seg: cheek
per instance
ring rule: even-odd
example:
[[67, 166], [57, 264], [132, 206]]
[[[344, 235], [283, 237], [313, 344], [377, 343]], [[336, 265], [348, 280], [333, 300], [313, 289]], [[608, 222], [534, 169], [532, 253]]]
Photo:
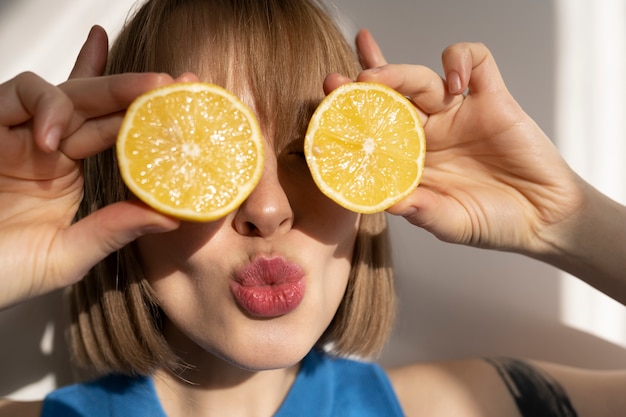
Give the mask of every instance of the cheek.
[[320, 241], [335, 247], [333, 258], [345, 260], [344, 265], [349, 273], [357, 234], [358, 233], [359, 215], [337, 207], [334, 203], [329, 203], [333, 205], [326, 210], [327, 216], [327, 221], [320, 224], [318, 230], [312, 231]]
[[167, 233], [143, 236], [136, 241], [138, 251], [141, 264], [146, 277], [150, 282], [154, 282], [176, 271], [186, 271], [189, 267], [189, 260], [212, 240], [223, 225], [223, 221], [208, 223], [191, 223], [183, 222], [178, 230]]
[[327, 197], [321, 192], [313, 180], [307, 168], [302, 168], [298, 170], [286, 170], [281, 177], [280, 182], [288, 198], [294, 214], [294, 227], [302, 231], [315, 240], [326, 245], [337, 246], [337, 249], [343, 251], [342, 255], [351, 257], [352, 249], [357, 232], [360, 215], [343, 208]]

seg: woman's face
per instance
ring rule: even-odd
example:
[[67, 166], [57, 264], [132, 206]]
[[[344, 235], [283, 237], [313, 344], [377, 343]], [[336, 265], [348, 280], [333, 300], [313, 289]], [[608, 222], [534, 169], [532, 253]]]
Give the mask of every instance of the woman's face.
[[272, 140], [266, 138], [266, 158], [263, 176], [254, 191], [237, 210], [221, 220], [209, 223], [184, 223], [175, 232], [143, 237], [137, 243], [145, 273], [152, 286], [167, 317], [164, 331], [170, 345], [187, 361], [193, 364], [208, 353], [246, 369], [266, 369], [287, 367], [296, 363], [312, 348], [332, 320], [344, 294], [347, 283], [359, 216], [340, 207], [324, 196], [313, 182], [302, 154], [302, 143], [289, 144], [275, 155]]

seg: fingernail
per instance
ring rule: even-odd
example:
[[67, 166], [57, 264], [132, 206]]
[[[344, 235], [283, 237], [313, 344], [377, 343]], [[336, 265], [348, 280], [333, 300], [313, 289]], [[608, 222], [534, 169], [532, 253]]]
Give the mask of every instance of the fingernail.
[[462, 93], [462, 84], [460, 76], [458, 72], [454, 71], [450, 71], [446, 76], [448, 87], [449, 93], [457, 95]]
[[163, 219], [159, 222], [144, 226], [142, 230], [144, 234], [155, 234], [164, 233], [172, 231], [176, 229], [180, 226], [180, 221], [170, 217], [165, 218], [167, 219]]
[[357, 81], [371, 81], [373, 77], [374, 78], [382, 71], [382, 67], [372, 67], [374, 68], [369, 68], [364, 70], [357, 78]]
[[399, 203], [391, 207], [387, 210], [390, 214], [403, 217], [409, 217], [417, 213], [418, 209], [414, 206], [402, 207], [403, 206], [402, 202]]
[[408, 217], [412, 216], [417, 213], [418, 209], [415, 207], [411, 206], [409, 207], [401, 213], [401, 216], [404, 217]]
[[56, 151], [60, 143], [61, 131], [60, 127], [54, 126], [49, 129], [44, 138], [44, 144], [45, 148], [49, 151]]

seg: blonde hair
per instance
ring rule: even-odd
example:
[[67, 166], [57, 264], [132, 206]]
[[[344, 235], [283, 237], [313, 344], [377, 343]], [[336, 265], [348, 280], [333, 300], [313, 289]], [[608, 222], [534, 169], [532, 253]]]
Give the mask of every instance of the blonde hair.
[[[360, 69], [354, 52], [344, 38], [324, 5], [312, 0], [151, 0], [144, 4], [127, 23], [112, 48], [107, 73], [162, 71], [176, 76], [185, 71], [193, 71], [205, 80], [231, 89], [240, 87], [252, 92], [259, 119], [270, 123], [275, 132], [285, 132], [284, 141], [302, 136], [312, 112], [323, 96], [322, 82], [328, 73], [337, 72], [354, 77]], [[181, 364], [169, 348], [160, 331], [161, 311], [142, 270], [134, 245], [128, 245], [95, 266], [85, 279], [71, 288], [71, 344], [76, 362], [99, 373], [114, 372], [148, 374], [160, 367], [173, 369]], [[396, 311], [386, 221], [383, 213], [362, 216], [356, 240], [347, 290], [335, 316], [317, 345], [339, 356], [356, 355], [367, 357], [379, 353], [387, 339]], [[114, 151], [110, 150], [85, 160], [85, 196], [79, 212], [79, 218], [116, 201], [127, 199], [129, 194], [118, 174]]]

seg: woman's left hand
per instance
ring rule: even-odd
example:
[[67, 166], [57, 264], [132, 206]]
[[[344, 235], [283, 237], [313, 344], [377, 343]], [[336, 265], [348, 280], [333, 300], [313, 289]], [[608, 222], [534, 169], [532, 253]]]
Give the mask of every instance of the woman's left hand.
[[[548, 250], [551, 230], [558, 234], [559, 224], [570, 217], [581, 203], [581, 182], [564, 161], [549, 139], [522, 109], [507, 90], [492, 55], [484, 45], [465, 43], [451, 46], [444, 51], [442, 57], [445, 79], [426, 67], [415, 65], [388, 65], [370, 33], [362, 30], [357, 37], [357, 47], [365, 70], [358, 76], [357, 81], [381, 82], [395, 89], [412, 100], [422, 115], [427, 141], [426, 165], [421, 185], [408, 197], [387, 211], [404, 216], [408, 221], [429, 231], [444, 241], [528, 253], [539, 253]], [[326, 79], [325, 88], [327, 92], [350, 80], [334, 73]]]

